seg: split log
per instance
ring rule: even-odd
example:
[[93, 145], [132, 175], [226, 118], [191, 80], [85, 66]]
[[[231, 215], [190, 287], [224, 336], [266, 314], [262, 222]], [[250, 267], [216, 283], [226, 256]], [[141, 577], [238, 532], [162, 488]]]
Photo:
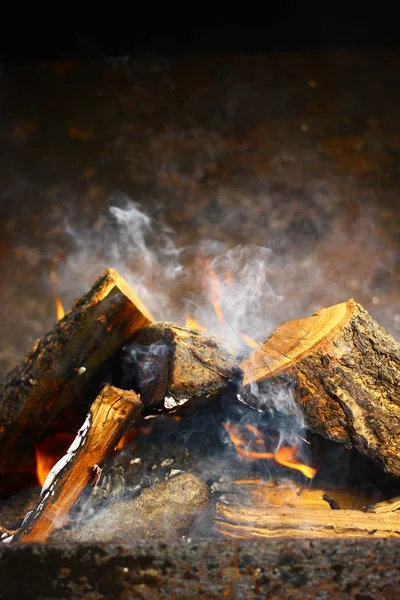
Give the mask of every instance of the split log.
[[113, 501], [105, 508], [97, 513], [91, 520], [75, 529], [71, 528], [55, 531], [51, 541], [74, 542], [128, 542], [135, 539], [149, 539], [153, 538], [165, 539], [187, 535], [198, 514], [207, 504], [210, 498], [210, 489], [202, 480], [190, 473], [182, 473], [148, 488], [143, 489], [139, 497], [127, 500]]
[[400, 496], [395, 497], [388, 500], [381, 501], [367, 507], [367, 512], [374, 513], [392, 513], [400, 510]]
[[152, 320], [151, 316], [122, 277], [112, 269], [107, 269], [94, 285], [54, 327], [49, 333], [39, 340], [21, 364], [14, 368], [0, 386], [0, 471], [5, 471], [15, 467], [15, 462], [21, 460], [21, 445], [26, 453], [32, 450], [33, 443], [46, 429], [49, 424], [74, 396], [79, 395], [97, 371], [139, 330], [147, 326]]
[[284, 508], [267, 509], [259, 506], [231, 506], [219, 503], [216, 510], [216, 517], [213, 530], [220, 535], [237, 538], [246, 539], [281, 537], [299, 538], [346, 537], [363, 537], [374, 538], [400, 537], [400, 516], [395, 513], [377, 514], [368, 513], [357, 510], [332, 510], [301, 508], [292, 509]]
[[244, 372], [241, 394], [242, 399], [257, 408], [273, 407], [274, 390], [281, 385], [292, 391], [296, 405], [302, 410], [307, 428], [347, 447], [353, 446], [377, 462], [388, 472], [400, 477], [400, 346], [393, 337], [377, 324], [359, 304], [352, 300], [317, 312], [312, 317], [283, 324], [256, 350], [240, 365]]
[[122, 379], [124, 387], [135, 389], [139, 393], [147, 412], [174, 411], [181, 406], [197, 406], [205, 403], [218, 393], [240, 380], [242, 372], [237, 368], [238, 356], [222, 347], [221, 343], [199, 331], [186, 328], [173, 323], [157, 322], [140, 331], [131, 343], [125, 346], [122, 370], [123, 374]]
[[65, 456], [51, 470], [43, 486], [41, 494], [42, 499], [38, 505], [26, 518], [21, 528], [14, 536], [14, 541], [39, 542], [45, 541], [54, 529], [62, 525], [70, 510], [90, 481], [95, 484], [101, 474], [100, 464], [116, 446], [124, 433], [141, 410], [142, 405], [135, 392], [123, 390], [107, 385], [103, 389], [92, 405], [85, 421]]

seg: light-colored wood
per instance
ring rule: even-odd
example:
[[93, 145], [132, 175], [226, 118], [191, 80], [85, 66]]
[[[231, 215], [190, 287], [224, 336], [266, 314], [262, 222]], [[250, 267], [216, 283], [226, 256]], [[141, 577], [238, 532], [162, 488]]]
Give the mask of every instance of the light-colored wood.
[[44, 431], [57, 414], [75, 397], [83, 393], [85, 387], [102, 366], [138, 331], [152, 322], [152, 317], [123, 278], [115, 270], [107, 269], [88, 293], [75, 303], [73, 307], [54, 327], [50, 332], [38, 341], [22, 363], [11, 372], [0, 386], [0, 471], [12, 471], [22, 461], [23, 455], [32, 452], [34, 442]]
[[292, 509], [288, 508], [275, 508], [240, 506], [232, 506], [219, 503], [217, 507], [214, 531], [224, 536], [245, 539], [280, 537], [320, 538], [325, 537], [400, 537], [400, 516], [395, 513], [377, 514], [368, 513], [357, 510], [333, 510], [301, 508]]
[[353, 446], [377, 462], [388, 472], [400, 478], [400, 344], [389, 334], [354, 300], [319, 311], [312, 317], [281, 325], [261, 347], [257, 349], [240, 365], [243, 371], [243, 389], [239, 391], [242, 399], [256, 408], [279, 410], [279, 406], [270, 401], [277, 389], [283, 388], [293, 395], [292, 413], [290, 403], [285, 403], [286, 414], [297, 419], [300, 407], [306, 426], [311, 430], [348, 447]]
[[312, 317], [287, 322], [279, 326], [272, 334], [265, 343], [258, 348], [246, 359], [240, 365], [244, 372], [243, 384], [247, 385], [261, 381], [268, 377], [276, 376], [302, 357], [310, 352], [312, 348], [322, 341], [341, 324], [346, 315], [352, 308], [352, 300], [348, 303], [343, 303], [317, 311]]
[[378, 502], [368, 507], [368, 512], [379, 514], [386, 513], [391, 513], [396, 511], [400, 511], [400, 495], [385, 501]]
[[234, 493], [229, 496], [229, 503], [233, 504], [262, 507], [268, 510], [277, 508], [302, 509], [314, 510], [319, 509], [329, 512], [332, 510], [324, 497], [326, 495], [335, 500], [342, 509], [355, 510], [362, 510], [374, 500], [372, 496], [355, 489], [338, 487], [333, 487], [332, 483], [324, 485], [326, 487], [303, 484], [290, 480], [277, 483], [273, 482], [262, 482], [256, 479], [251, 484], [251, 479], [234, 481]]
[[88, 429], [77, 449], [72, 456], [43, 493], [43, 498], [37, 507], [28, 518], [21, 530], [14, 536], [14, 540], [29, 542], [44, 542], [55, 528], [62, 525], [70, 510], [88, 484], [95, 479], [98, 466], [117, 445], [123, 434], [140, 412], [143, 406], [135, 392], [123, 390], [107, 385], [103, 389], [92, 405], [87, 421]]

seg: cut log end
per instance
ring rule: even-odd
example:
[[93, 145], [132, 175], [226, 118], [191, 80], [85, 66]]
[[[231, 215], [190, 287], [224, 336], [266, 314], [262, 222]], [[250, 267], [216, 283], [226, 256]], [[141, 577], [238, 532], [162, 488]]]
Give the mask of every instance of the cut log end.
[[284, 324], [258, 349], [240, 365], [244, 372], [242, 396], [247, 397], [250, 404], [256, 405], [260, 402], [251, 392], [251, 387], [254, 383], [267, 406], [275, 387], [285, 385], [292, 391], [295, 402], [301, 409], [308, 428], [334, 441], [353, 446], [377, 462], [387, 471], [400, 477], [400, 346], [393, 337], [380, 327], [360, 305], [351, 300], [345, 303], [320, 311], [312, 317]]
[[287, 322], [278, 327], [263, 345], [249, 356], [240, 366], [244, 371], [243, 385], [247, 385], [261, 381], [278, 375], [300, 360], [303, 355], [308, 355], [314, 347], [327, 341], [330, 335], [335, 336], [336, 329], [340, 328], [342, 323], [352, 315], [356, 304], [353, 300], [327, 308], [319, 310], [312, 317]]
[[114, 269], [108, 268], [103, 275], [110, 289], [115, 285], [121, 292], [137, 309], [150, 324], [154, 319], [147, 308], [122, 276], [116, 271]]
[[110, 360], [137, 331], [146, 327], [153, 319], [124, 279], [115, 270], [107, 269], [97, 280], [92, 287], [54, 327], [50, 332], [38, 341], [20, 365], [15, 368], [0, 385], [0, 471], [8, 471], [28, 453], [32, 451], [35, 440], [42, 435], [52, 420], [73, 398], [82, 395], [85, 388], [106, 362]]

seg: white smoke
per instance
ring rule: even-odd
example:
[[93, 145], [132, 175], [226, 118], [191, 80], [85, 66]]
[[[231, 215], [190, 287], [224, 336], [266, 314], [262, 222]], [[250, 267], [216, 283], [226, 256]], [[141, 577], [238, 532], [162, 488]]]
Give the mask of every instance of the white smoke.
[[134, 202], [125, 196], [114, 196], [108, 214], [99, 216], [96, 228], [90, 230], [78, 226], [74, 223], [66, 223], [66, 231], [73, 244], [73, 248], [62, 271], [59, 286], [62, 296], [71, 302], [71, 295], [78, 296], [85, 292], [99, 275], [108, 267], [114, 268], [126, 279], [156, 319], [171, 319], [170, 291], [172, 286], [182, 275], [183, 268], [180, 262], [180, 251], [175, 245], [173, 232], [164, 224], [152, 218]]

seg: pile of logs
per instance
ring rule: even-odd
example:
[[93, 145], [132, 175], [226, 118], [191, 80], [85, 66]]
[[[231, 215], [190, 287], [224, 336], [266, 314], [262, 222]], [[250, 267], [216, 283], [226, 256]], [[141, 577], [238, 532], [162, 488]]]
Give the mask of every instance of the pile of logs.
[[[33, 453], [35, 444], [44, 434], [56, 417], [71, 402], [78, 402], [88, 415], [68, 451], [49, 473], [37, 507], [27, 516], [19, 531], [1, 534], [2, 541], [45, 541], [56, 527], [60, 527], [85, 488], [101, 476], [101, 465], [139, 414], [149, 415], [195, 409], [220, 393], [233, 395], [252, 408], [273, 413], [280, 409], [272, 399], [276, 389], [283, 386], [291, 391], [309, 429], [329, 439], [355, 448], [375, 461], [387, 472], [400, 478], [400, 346], [362, 307], [352, 300], [317, 312], [311, 317], [283, 324], [246, 359], [239, 350], [224, 348], [217, 340], [201, 332], [170, 323], [156, 322], [120, 275], [109, 268], [50, 332], [38, 341], [22, 363], [13, 370], [0, 386], [0, 472], [8, 473]], [[395, 511], [379, 522], [373, 513], [345, 510], [330, 511], [328, 521], [326, 511], [319, 508], [295, 508], [291, 512], [263, 507], [229, 507], [218, 505], [215, 530], [221, 534], [250, 537], [250, 527], [263, 537], [278, 535], [326, 535], [334, 529], [341, 534], [355, 529], [350, 526], [355, 517], [360, 523], [359, 535], [400, 535]], [[105, 384], [105, 367], [114, 374]], [[295, 419], [298, 413], [294, 411], [287, 417]]]

